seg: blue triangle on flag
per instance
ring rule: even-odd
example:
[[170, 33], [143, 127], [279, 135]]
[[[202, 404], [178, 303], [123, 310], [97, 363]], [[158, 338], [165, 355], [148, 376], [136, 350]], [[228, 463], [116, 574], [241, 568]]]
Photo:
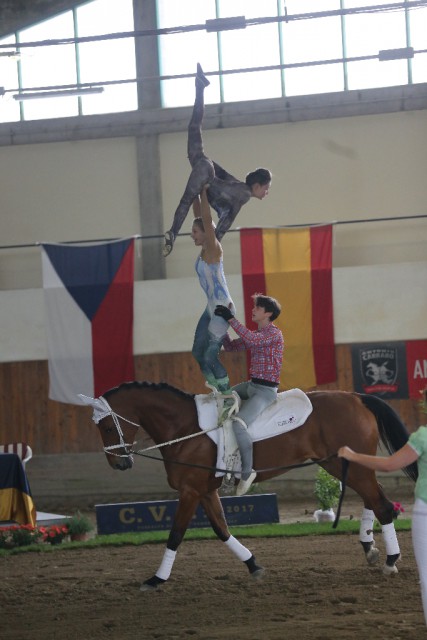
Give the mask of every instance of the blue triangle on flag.
[[105, 297], [111, 284], [115, 277], [132, 239], [122, 240], [97, 245], [83, 246], [76, 246], [52, 244], [43, 244], [44, 249], [63, 284], [91, 322]]

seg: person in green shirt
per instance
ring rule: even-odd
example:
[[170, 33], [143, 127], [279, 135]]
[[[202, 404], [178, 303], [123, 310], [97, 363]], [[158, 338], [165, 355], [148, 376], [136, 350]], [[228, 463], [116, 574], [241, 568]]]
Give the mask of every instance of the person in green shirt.
[[338, 451], [338, 456], [376, 471], [391, 472], [405, 467], [416, 461], [418, 465], [418, 478], [416, 482], [414, 494], [415, 498], [412, 520], [412, 539], [415, 557], [418, 569], [420, 580], [422, 600], [425, 620], [427, 626], [427, 426], [423, 425], [410, 435], [407, 443], [390, 457], [380, 457], [357, 453], [347, 446], [341, 447]]

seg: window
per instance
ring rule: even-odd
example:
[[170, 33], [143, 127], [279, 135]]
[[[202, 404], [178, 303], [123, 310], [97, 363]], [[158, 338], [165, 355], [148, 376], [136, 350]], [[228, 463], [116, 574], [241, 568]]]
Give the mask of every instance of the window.
[[[82, 83], [134, 80], [130, 83], [125, 83], [105, 85], [103, 94], [99, 95], [81, 97], [82, 109], [82, 114], [107, 113], [133, 110], [137, 108], [137, 97], [135, 51], [134, 38], [117, 38], [78, 44], [80, 79]], [[113, 33], [124, 33], [134, 30], [132, 0], [121, 0], [119, 12], [116, 0], [96, 0], [76, 9], [76, 20], [79, 37], [102, 35]]]
[[[194, 100], [194, 76], [198, 61], [212, 82], [205, 99], [209, 103], [244, 101], [427, 82], [427, 1], [416, 7], [390, 7], [391, 0], [243, 0], [157, 0], [157, 28], [173, 32], [158, 34], [160, 82], [163, 108], [192, 105]], [[59, 45], [22, 48], [20, 62], [7, 55], [0, 56], [0, 73], [6, 93], [0, 100], [0, 122], [10, 122], [22, 118], [35, 119], [127, 111], [138, 109], [137, 86], [142, 77], [137, 79], [134, 38], [119, 35], [134, 30], [134, 0], [94, 0], [1, 40], [0, 45], [61, 38], [73, 40], [80, 37], [112, 36], [105, 39]], [[93, 83], [104, 86], [104, 93], [91, 96], [41, 99], [17, 103], [11, 96], [18, 88], [71, 86]], [[249, 21], [246, 28], [207, 32], [206, 21], [242, 17]], [[379, 51], [414, 47], [415, 58], [378, 61]]]
[[[77, 74], [74, 43], [69, 45], [24, 48], [20, 62], [22, 86], [27, 88], [53, 86], [70, 84], [75, 85], [77, 81]], [[30, 120], [62, 117], [78, 115], [78, 103], [75, 97], [27, 100], [22, 103], [24, 118]], [[19, 35], [19, 41], [26, 42], [33, 42], [58, 38], [74, 38], [73, 16], [71, 12], [67, 12], [51, 19], [21, 31]]]
[[[406, 39], [405, 13], [403, 10], [397, 11], [377, 11], [370, 13], [363, 13], [345, 16], [345, 27], [346, 53], [347, 57], [377, 56], [380, 50], [403, 48], [407, 46]], [[379, 61], [377, 58], [368, 60], [353, 62], [347, 64], [348, 89], [361, 89], [406, 84], [408, 80], [406, 60]], [[375, 0], [375, 3], [364, 0], [347, 0], [344, 6], [353, 8], [370, 5], [380, 6], [390, 2], [388, 0]]]

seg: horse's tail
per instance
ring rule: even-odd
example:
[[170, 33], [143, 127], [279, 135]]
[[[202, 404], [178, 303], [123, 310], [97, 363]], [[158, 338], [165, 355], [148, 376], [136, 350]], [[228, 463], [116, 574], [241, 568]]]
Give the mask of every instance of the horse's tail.
[[[382, 399], [376, 396], [364, 394], [358, 394], [364, 404], [374, 415], [376, 419], [381, 440], [389, 454], [393, 454], [407, 443], [410, 434], [394, 409]], [[404, 473], [410, 478], [415, 481], [418, 476], [418, 467], [416, 461], [403, 469]]]

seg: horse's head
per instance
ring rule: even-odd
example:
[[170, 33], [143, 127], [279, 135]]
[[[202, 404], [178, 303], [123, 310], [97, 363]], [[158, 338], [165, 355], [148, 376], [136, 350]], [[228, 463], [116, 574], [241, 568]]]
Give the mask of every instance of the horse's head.
[[135, 443], [134, 438], [138, 425], [123, 418], [114, 411], [102, 396], [95, 399], [79, 394], [79, 396], [84, 403], [93, 407], [93, 420], [97, 424], [103, 443], [103, 448], [109, 464], [113, 469], [120, 470], [126, 470], [133, 467], [133, 458], [131, 452], [132, 448]]

